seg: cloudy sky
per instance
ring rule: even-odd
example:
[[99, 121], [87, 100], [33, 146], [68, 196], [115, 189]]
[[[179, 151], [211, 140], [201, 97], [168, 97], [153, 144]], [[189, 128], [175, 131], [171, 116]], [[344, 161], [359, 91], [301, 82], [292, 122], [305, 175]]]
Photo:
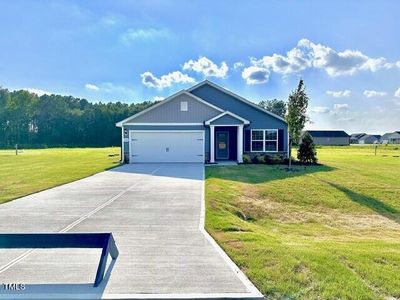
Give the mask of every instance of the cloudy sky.
[[29, 89], [39, 94], [46, 93], [69, 94], [91, 100], [132, 102], [160, 99], [205, 79], [211, 80], [255, 102], [273, 98], [285, 99], [301, 77], [304, 81], [311, 99], [309, 112], [312, 122], [308, 127], [318, 129], [346, 129], [349, 133], [358, 132], [380, 133], [400, 129], [400, 34], [399, 1], [168, 1], [0, 1], [0, 86], [12, 89]]

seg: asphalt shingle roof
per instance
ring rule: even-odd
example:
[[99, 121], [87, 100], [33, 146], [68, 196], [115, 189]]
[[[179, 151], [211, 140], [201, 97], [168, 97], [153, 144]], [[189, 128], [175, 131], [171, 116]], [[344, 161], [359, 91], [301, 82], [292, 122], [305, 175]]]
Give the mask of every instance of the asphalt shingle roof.
[[313, 137], [349, 137], [349, 135], [344, 131], [322, 130], [324, 131], [311, 130], [307, 130], [308, 133]]

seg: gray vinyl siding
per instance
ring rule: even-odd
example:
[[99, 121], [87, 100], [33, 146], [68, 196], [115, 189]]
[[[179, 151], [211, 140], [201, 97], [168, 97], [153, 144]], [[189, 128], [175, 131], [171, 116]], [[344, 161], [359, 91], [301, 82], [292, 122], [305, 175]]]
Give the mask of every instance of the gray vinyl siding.
[[[128, 122], [137, 123], [201, 123], [207, 120], [212, 118], [221, 113], [220, 111], [201, 102], [188, 95], [182, 94], [171, 100], [141, 115], [136, 117]], [[182, 111], [180, 106], [182, 101], [188, 102], [188, 111]]]
[[313, 140], [316, 145], [348, 145], [350, 144], [350, 140], [349, 137], [313, 137]]
[[368, 136], [368, 137], [361, 139], [360, 138], [359, 144], [372, 144], [377, 141], [380, 140], [373, 136]]
[[210, 123], [213, 125], [239, 125], [244, 123], [240, 120], [229, 115], [225, 115], [221, 117]]
[[264, 112], [246, 103], [209, 85], [205, 84], [191, 91], [191, 93], [220, 108], [231, 112], [241, 117], [250, 121], [250, 125], [246, 126], [245, 129], [283, 129], [284, 133], [284, 151], [287, 151], [288, 147], [288, 128], [286, 122]]
[[400, 133], [396, 132], [395, 132], [389, 136], [389, 141], [387, 141], [391, 144], [400, 144]]

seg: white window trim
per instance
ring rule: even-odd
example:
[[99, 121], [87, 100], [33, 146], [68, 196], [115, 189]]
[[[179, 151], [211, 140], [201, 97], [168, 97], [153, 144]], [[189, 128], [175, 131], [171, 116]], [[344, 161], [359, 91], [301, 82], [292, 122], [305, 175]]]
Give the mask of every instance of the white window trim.
[[[279, 152], [278, 146], [279, 136], [279, 130], [277, 129], [251, 129], [250, 136], [250, 152], [257, 153], [275, 153]], [[276, 137], [277, 135], [276, 142], [276, 151], [265, 151], [265, 142], [269, 142], [274, 141], [276, 140], [266, 140], [266, 131], [276, 131]], [[252, 146], [253, 141], [252, 132], [255, 131], [262, 131], [263, 133], [263, 139], [261, 140], [254, 140], [254, 142], [262, 142], [263, 144], [263, 150], [261, 151], [253, 151]]]
[[180, 111], [183, 112], [187, 112], [188, 110], [188, 101], [181, 101], [180, 104]]

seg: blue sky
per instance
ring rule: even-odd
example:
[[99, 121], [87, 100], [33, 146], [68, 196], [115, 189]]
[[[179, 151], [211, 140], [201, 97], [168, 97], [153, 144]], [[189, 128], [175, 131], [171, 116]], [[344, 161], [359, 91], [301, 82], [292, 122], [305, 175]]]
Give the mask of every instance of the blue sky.
[[358, 132], [380, 133], [400, 129], [400, 19], [398, 15], [400, 5], [398, 1], [174, 1], [44, 1], [0, 1], [0, 39], [0, 85], [10, 89], [28, 89], [41, 93], [69, 94], [93, 101], [116, 101], [133, 102], [160, 99], [205, 79], [211, 80], [255, 102], [273, 98], [285, 99], [301, 77], [304, 81], [311, 99], [309, 113], [312, 122], [307, 128], [328, 129], [346, 129], [349, 133]]

